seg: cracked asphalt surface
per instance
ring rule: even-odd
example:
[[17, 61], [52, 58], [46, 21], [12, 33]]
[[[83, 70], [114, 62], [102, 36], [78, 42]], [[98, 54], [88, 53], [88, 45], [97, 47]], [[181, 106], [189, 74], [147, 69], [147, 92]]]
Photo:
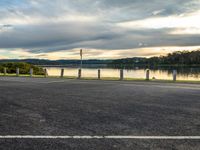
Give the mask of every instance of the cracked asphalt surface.
[[[98, 81], [76, 80], [65, 79], [45, 78], [0, 77], [0, 135], [92, 135], [122, 135], [145, 136], [200, 136], [200, 85], [196, 84], [160, 83], [144, 82], [122, 81]], [[38, 150], [48, 149], [57, 150], [75, 149], [86, 150], [92, 149], [101, 150], [128, 150], [132, 149], [137, 150], [145, 149], [146, 150], [167, 149], [196, 150], [200, 149], [200, 140], [158, 140], [112, 139], [0, 139], [0, 149], [5, 150], [21, 149]]]

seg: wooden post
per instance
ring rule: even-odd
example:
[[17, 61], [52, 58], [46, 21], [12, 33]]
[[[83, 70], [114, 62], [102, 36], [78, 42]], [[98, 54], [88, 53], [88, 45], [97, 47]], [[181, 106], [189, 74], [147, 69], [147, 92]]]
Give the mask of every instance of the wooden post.
[[30, 68], [30, 77], [33, 77], [33, 68]]
[[19, 76], [19, 68], [16, 68], [16, 76]]
[[78, 79], [81, 79], [81, 74], [82, 70], [80, 68], [78, 71]]
[[150, 77], [150, 70], [148, 68], [146, 71], [146, 80], [149, 81]]
[[64, 69], [61, 69], [61, 73], [60, 77], [63, 78], [64, 76]]
[[48, 73], [46, 67], [44, 70], [45, 75], [44, 73], [45, 79], [48, 75]]
[[124, 76], [123, 69], [121, 69], [120, 72], [120, 80], [123, 80]]
[[101, 77], [101, 73], [100, 75], [101, 71], [102, 70], [98, 69], [98, 78], [100, 81]]
[[7, 68], [4, 68], [4, 74], [6, 77], [7, 72]]
[[175, 70], [173, 70], [173, 80], [175, 83], [177, 76], [177, 71]]

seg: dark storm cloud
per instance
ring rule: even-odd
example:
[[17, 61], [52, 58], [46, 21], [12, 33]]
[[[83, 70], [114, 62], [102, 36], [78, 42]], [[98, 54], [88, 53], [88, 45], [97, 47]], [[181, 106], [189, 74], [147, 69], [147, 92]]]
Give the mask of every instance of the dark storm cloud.
[[199, 7], [200, 5], [198, 0], [197, 1], [195, 0], [190, 1], [186, 0], [165, 0], [167, 1], [161, 0], [104, 0], [100, 3], [103, 8], [110, 9], [118, 10], [119, 15], [115, 18], [117, 21], [119, 16], [121, 20], [122, 19], [127, 20], [138, 19], [142, 19], [150, 17], [154, 14], [152, 13], [156, 11], [163, 10], [156, 16], [158, 16], [179, 15], [183, 13], [186, 13], [195, 11], [200, 8]]
[[158, 17], [174, 15], [179, 15], [194, 12], [199, 8], [199, 0], [169, 0], [165, 1], [161, 0], [78, 0], [74, 1], [66, 0], [58, 0], [54, 1], [44, 0], [32, 0], [28, 1], [22, 0], [2, 0], [0, 3], [0, 48], [22, 48], [33, 53], [47, 52], [54, 51], [77, 48], [84, 47], [82, 48], [101, 49], [124, 49], [142, 47], [177, 46], [195, 46], [200, 44], [200, 34], [185, 34], [179, 35], [169, 34], [169, 32], [176, 29], [163, 28], [159, 29], [124, 29], [116, 25], [117, 22], [140, 20], [152, 17]]

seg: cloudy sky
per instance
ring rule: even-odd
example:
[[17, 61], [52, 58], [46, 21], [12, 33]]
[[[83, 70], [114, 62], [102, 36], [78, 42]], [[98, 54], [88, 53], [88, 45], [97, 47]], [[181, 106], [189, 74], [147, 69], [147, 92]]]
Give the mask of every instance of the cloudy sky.
[[83, 47], [85, 59], [100, 59], [130, 57], [138, 56], [147, 57], [164, 55], [170, 52], [180, 50], [195, 50], [200, 49], [200, 0], [112, 0], [0, 0], [0, 59], [13, 58], [30, 58], [53, 59], [79, 59], [79, 49]]

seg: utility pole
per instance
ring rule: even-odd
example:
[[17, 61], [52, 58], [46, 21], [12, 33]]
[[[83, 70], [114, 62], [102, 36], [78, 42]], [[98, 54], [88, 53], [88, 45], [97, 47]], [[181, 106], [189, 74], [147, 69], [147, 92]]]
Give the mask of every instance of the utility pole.
[[80, 69], [82, 69], [82, 60], [83, 52], [81, 48], [80, 50], [80, 58], [81, 60]]

